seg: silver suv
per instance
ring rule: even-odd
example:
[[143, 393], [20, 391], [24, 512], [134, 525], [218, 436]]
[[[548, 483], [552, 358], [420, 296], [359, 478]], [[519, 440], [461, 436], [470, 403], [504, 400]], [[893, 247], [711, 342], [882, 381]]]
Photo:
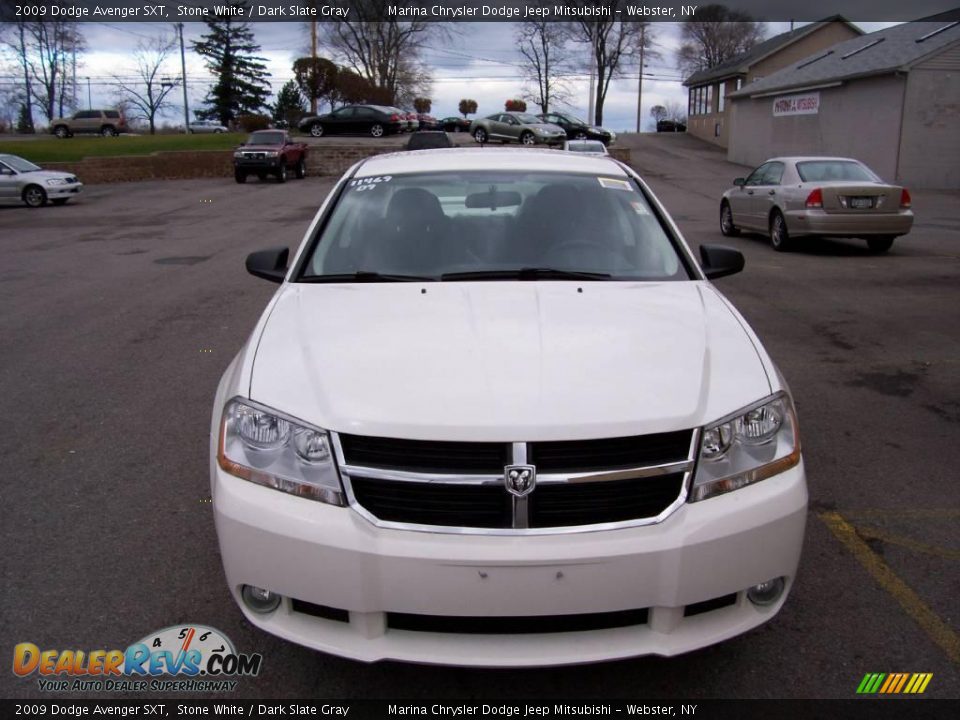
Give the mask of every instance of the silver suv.
[[79, 110], [69, 117], [53, 119], [50, 126], [51, 132], [59, 138], [67, 138], [79, 133], [92, 133], [110, 137], [129, 131], [124, 115], [118, 110], [94, 110]]

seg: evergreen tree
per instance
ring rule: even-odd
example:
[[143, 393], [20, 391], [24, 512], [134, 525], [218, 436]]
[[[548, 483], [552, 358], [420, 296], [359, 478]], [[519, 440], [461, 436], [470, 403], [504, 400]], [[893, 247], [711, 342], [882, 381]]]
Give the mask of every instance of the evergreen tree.
[[[270, 91], [265, 59], [255, 55], [260, 49], [248, 24], [227, 12], [217, 14], [206, 23], [210, 31], [198, 41], [193, 41], [193, 50], [206, 59], [206, 67], [217, 79], [205, 100], [206, 108], [196, 114], [208, 119], [215, 119], [227, 127], [240, 115], [257, 113], [263, 108]], [[229, 7], [245, 7], [245, 2], [233, 2]]]
[[277, 101], [273, 107], [273, 118], [276, 123], [284, 123], [287, 127], [295, 127], [305, 113], [305, 101], [295, 81], [291, 80], [282, 87], [277, 97]]
[[16, 128], [18, 133], [29, 134], [35, 133], [35, 130], [32, 118], [27, 103], [21, 104]]

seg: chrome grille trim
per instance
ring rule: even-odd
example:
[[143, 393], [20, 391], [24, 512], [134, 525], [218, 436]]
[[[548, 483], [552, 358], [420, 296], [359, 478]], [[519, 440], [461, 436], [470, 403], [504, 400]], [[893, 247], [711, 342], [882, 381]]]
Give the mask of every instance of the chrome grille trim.
[[[623, 521], [574, 526], [561, 526], [542, 528], [527, 528], [527, 497], [520, 498], [514, 497], [514, 526], [510, 528], [488, 528], [417, 524], [382, 520], [371, 513], [356, 499], [351, 482], [351, 474], [372, 479], [455, 485], [504, 484], [503, 475], [421, 473], [347, 465], [338, 433], [330, 431], [331, 441], [349, 507], [373, 525], [380, 528], [440, 534], [504, 536], [531, 535], [549, 535], [597, 532], [659, 524], [685, 504], [691, 487], [701, 432], [700, 427], [691, 431], [691, 439], [686, 460], [659, 465], [588, 473], [551, 473], [537, 474], [536, 484], [554, 483], [600, 482], [607, 480], [639, 479], [684, 472], [680, 493], [659, 515]], [[528, 443], [511, 443], [511, 463], [526, 464]], [[518, 521], [518, 510], [522, 510], [523, 518]], [[522, 508], [517, 507], [517, 500], [523, 501]]]

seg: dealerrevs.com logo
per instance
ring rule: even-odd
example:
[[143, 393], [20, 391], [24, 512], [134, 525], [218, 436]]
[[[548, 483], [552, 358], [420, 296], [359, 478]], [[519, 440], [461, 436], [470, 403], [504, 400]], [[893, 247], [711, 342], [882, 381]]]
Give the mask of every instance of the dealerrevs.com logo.
[[13, 656], [13, 673], [25, 679], [36, 674], [39, 690], [51, 692], [70, 691], [140, 692], [147, 691], [175, 692], [212, 691], [220, 692], [235, 690], [239, 677], [259, 675], [263, 655], [237, 653], [232, 642], [219, 630], [201, 625], [169, 626], [147, 636], [123, 650], [106, 650], [40, 649], [37, 645], [27, 642], [16, 644]]

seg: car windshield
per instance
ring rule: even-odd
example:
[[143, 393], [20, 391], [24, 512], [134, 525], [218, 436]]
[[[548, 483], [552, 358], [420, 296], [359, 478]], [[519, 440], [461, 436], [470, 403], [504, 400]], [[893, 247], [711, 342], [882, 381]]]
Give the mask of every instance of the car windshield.
[[301, 270], [301, 281], [365, 281], [380, 279], [470, 280], [487, 279], [572, 279], [571, 274], [582, 274], [582, 279], [681, 280], [692, 277], [674, 244], [638, 186], [628, 178], [554, 172], [479, 171], [472, 171], [369, 177], [349, 181]]
[[880, 180], [869, 169], [859, 163], [852, 161], [819, 160], [817, 161], [806, 161], [797, 163], [797, 170], [803, 182], [853, 181], [875, 182]]
[[605, 154], [603, 144], [598, 141], [585, 141], [581, 142], [568, 142], [566, 150], [570, 151], [597, 154]]
[[280, 132], [259, 131], [251, 134], [247, 142], [248, 145], [281, 145], [284, 141], [284, 133]]
[[566, 120], [571, 123], [576, 124], [586, 125], [587, 123], [581, 119], [567, 113], [555, 113], [560, 117]]
[[522, 123], [525, 124], [539, 124], [543, 122], [543, 121], [533, 115], [525, 113], [512, 113], [512, 115]]
[[8, 155], [0, 157], [0, 159], [9, 166], [19, 172], [31, 172], [41, 170], [41, 168], [26, 160], [17, 156]]

